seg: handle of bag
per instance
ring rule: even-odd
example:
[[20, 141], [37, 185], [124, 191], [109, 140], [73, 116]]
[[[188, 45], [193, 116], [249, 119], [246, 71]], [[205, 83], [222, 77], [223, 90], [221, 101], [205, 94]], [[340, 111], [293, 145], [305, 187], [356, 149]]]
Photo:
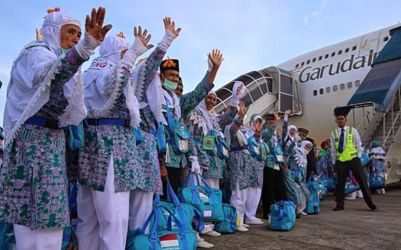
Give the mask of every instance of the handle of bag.
[[[174, 220], [174, 222], [178, 225], [179, 233], [180, 238], [183, 245], [183, 249], [185, 250], [189, 249], [187, 239], [186, 241], [185, 227], [184, 223], [185, 219], [185, 215], [184, 214], [179, 212], [178, 216], [172, 211], [169, 208], [160, 206], [160, 197], [157, 193], [155, 196], [154, 206], [155, 204], [154, 209], [156, 217], [157, 222], [159, 221], [159, 217], [160, 209], [164, 209], [169, 215], [170, 218]], [[155, 226], [153, 231], [156, 231], [156, 237], [157, 235], [157, 229]]]
[[174, 191], [168, 179], [166, 182], [167, 192], [166, 191], [167, 199], [167, 200], [171, 202], [177, 207], [181, 206], [181, 204], [178, 198], [174, 192]]
[[209, 195], [214, 195], [214, 193], [212, 189], [205, 179], [199, 174], [196, 174], [197, 177], [199, 181], [198, 182], [203, 184], [206, 190]]
[[[173, 202], [174, 206], [176, 207], [180, 217], [181, 217], [181, 221], [182, 219], [183, 221], [186, 216], [185, 213], [184, 208], [180, 202], [178, 198], [174, 192], [174, 191], [169, 181], [167, 179], [167, 198], [168, 200]], [[191, 221], [192, 221], [193, 218], [186, 218]]]
[[197, 191], [193, 174], [191, 173], [193, 172], [189, 172], [186, 178], [184, 185], [186, 187], [191, 187], [192, 199], [191, 203], [196, 204], [200, 204], [201, 202], [201, 201], [197, 192]]
[[154, 207], [151, 213], [145, 222], [142, 228], [142, 232], [143, 234], [146, 230], [152, 219], [153, 217], [154, 219], [151, 227], [150, 234], [150, 239], [149, 239], [152, 246], [152, 249], [157, 249], [157, 242], [158, 236], [157, 231], [157, 227], [159, 220], [158, 214], [156, 210], [156, 207]]
[[281, 202], [279, 205], [279, 220], [281, 221], [283, 218], [287, 216], [284, 210], [284, 206], [285, 202]]
[[194, 174], [197, 176], [199, 185], [202, 183], [204, 186], [207, 193], [209, 197], [209, 200], [210, 204], [214, 204], [217, 203], [217, 198], [212, 189], [205, 179], [199, 174]]

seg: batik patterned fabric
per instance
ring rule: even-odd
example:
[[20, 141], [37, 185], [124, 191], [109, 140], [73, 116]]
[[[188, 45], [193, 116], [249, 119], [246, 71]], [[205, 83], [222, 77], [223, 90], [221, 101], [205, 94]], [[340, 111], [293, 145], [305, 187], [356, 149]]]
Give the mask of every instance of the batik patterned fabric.
[[[65, 227], [69, 225], [69, 216], [67, 190], [68, 184], [66, 173], [65, 148], [65, 135], [63, 129], [51, 129], [33, 125], [22, 125], [18, 131], [14, 139], [5, 150], [3, 166], [0, 173], [0, 221], [27, 226], [33, 229], [41, 229]], [[51, 84], [50, 99], [35, 115], [50, 119], [56, 119], [62, 114], [68, 103], [63, 94], [63, 85], [77, 72], [80, 65], [84, 62], [74, 49], [70, 49], [61, 61], [61, 65]]]
[[144, 140], [141, 144], [137, 145], [138, 154], [138, 158], [141, 162], [138, 171], [138, 176], [141, 178], [138, 181], [138, 185], [140, 189], [145, 191], [154, 192], [161, 194], [162, 192], [162, 187], [159, 162], [157, 150], [157, 144], [154, 136], [144, 131], [141, 131]]
[[295, 172], [289, 169], [285, 169], [287, 170], [284, 170], [284, 182], [285, 184], [287, 197], [295, 203], [299, 209], [298, 211], [302, 211], [306, 206], [307, 201], [306, 197], [303, 193], [301, 186], [296, 182], [296, 176]]
[[79, 181], [82, 185], [86, 185], [95, 190], [104, 191], [105, 181], [106, 181], [107, 171], [111, 157], [113, 154], [114, 174], [114, 183], [116, 192], [134, 190], [143, 184], [139, 182], [143, 182], [142, 177], [138, 172], [140, 163], [138, 160], [138, 155], [136, 149], [136, 142], [133, 128], [128, 127], [107, 125], [91, 126], [85, 127], [85, 147], [80, 150], [79, 171]]
[[310, 195], [310, 192], [306, 185], [306, 166], [301, 166], [297, 163], [296, 156], [297, 153], [295, 147], [293, 147], [287, 150], [290, 152], [288, 165], [288, 169], [284, 173], [284, 181], [286, 188], [288, 197], [297, 204], [300, 209], [299, 211], [303, 211], [306, 206], [307, 201]]
[[275, 134], [276, 126], [272, 126], [274, 127], [265, 128], [262, 132], [262, 138], [267, 145], [268, 145], [269, 151], [268, 155], [265, 161], [265, 167], [268, 167], [278, 171], [280, 170], [280, 164], [276, 162], [275, 147], [281, 147], [281, 141]]
[[31, 125], [23, 125], [19, 131], [14, 141], [6, 150], [4, 166], [1, 171], [0, 190], [1, 188], [0, 213], [1, 220], [10, 223], [27, 226], [33, 229], [39, 229], [59, 227], [65, 227], [69, 225], [69, 216], [67, 190], [68, 183], [66, 176], [65, 149], [65, 138], [64, 131], [60, 129], [49, 129]]
[[[79, 151], [79, 182], [97, 191], [104, 191], [108, 168], [111, 156], [113, 156], [115, 192], [120, 192], [138, 189], [142, 189], [145, 185], [146, 179], [142, 172], [141, 163], [138, 158], [134, 128], [130, 127], [111, 125], [89, 125], [85, 127], [85, 147]], [[117, 76], [112, 76], [105, 78], [104, 91], [112, 106], [103, 113], [104, 117], [90, 117], [93, 118], [115, 118], [129, 120], [129, 111], [126, 105], [125, 98], [123, 93], [130, 77], [130, 73], [133, 66], [128, 63], [117, 64], [111, 72]]]
[[227, 161], [227, 166], [229, 173], [231, 189], [235, 191], [237, 183], [240, 189], [244, 189], [252, 187], [262, 187], [263, 181], [263, 174], [264, 162], [260, 161], [253, 157], [251, 155], [247, 149], [239, 150], [245, 146], [240, 146], [241, 144], [238, 137], [238, 133], [242, 133], [239, 130], [242, 122], [238, 121], [235, 118], [229, 129], [231, 138], [229, 158]]
[[[223, 178], [223, 173], [226, 166], [226, 161], [218, 157], [217, 152], [217, 148], [212, 151], [208, 151], [203, 149], [203, 140], [204, 130], [201, 124], [204, 119], [202, 112], [197, 108], [191, 112], [190, 117], [190, 130], [194, 140], [197, 153], [198, 160], [200, 165], [205, 169], [202, 174], [204, 178], [210, 178], [219, 179]], [[228, 112], [223, 115], [217, 115], [215, 119], [213, 124], [215, 131], [219, 131], [227, 125], [231, 123], [234, 118], [236, 114], [235, 112]]]
[[231, 189], [235, 190], [237, 183], [240, 189], [244, 189], [252, 187], [262, 187], [263, 181], [263, 170], [264, 166], [263, 162], [259, 161], [255, 158], [251, 156], [247, 150], [240, 151], [234, 151], [229, 153], [229, 158], [227, 162], [228, 170], [230, 179]]

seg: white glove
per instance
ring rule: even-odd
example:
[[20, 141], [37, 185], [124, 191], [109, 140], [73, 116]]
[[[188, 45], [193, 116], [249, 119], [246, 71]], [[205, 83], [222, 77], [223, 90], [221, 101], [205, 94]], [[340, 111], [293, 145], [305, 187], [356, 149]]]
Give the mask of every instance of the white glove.
[[168, 51], [167, 50], [170, 46], [174, 40], [177, 36], [170, 31], [166, 29], [165, 32], [166, 32], [165, 35], [162, 40], [159, 44], [158, 46], [164, 51]]
[[75, 48], [78, 53], [83, 59], [87, 59], [92, 55], [93, 55], [95, 50], [98, 46], [102, 44], [103, 43], [97, 40], [88, 33], [86, 31], [83, 39], [79, 41], [79, 42], [75, 47]]
[[139, 56], [145, 53], [148, 49], [142, 42], [140, 39], [136, 38], [135, 39], [135, 40], [131, 47], [130, 46], [130, 50], [138, 56]]
[[189, 160], [191, 163], [191, 172], [192, 172], [199, 175], [201, 174], [201, 168], [199, 164], [197, 156], [191, 156], [190, 155]]
[[[232, 93], [232, 97], [230, 102], [230, 106], [233, 107], [237, 107], [239, 104], [240, 99], [244, 96], [246, 91], [244, 83], [240, 81], [236, 81], [233, 86]], [[240, 88], [239, 93], [237, 93], [239, 88]]]
[[136, 38], [135, 39], [135, 40], [131, 47], [130, 47], [124, 55], [122, 62], [127, 64], [129, 65], [133, 65], [137, 58], [146, 52], [148, 49], [142, 42], [140, 39]]

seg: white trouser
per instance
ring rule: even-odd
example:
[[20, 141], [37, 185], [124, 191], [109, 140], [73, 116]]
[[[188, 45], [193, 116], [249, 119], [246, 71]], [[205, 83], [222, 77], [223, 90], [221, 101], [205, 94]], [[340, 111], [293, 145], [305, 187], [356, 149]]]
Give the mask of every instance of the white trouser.
[[136, 231], [142, 229], [145, 222], [150, 215], [152, 211], [153, 199], [153, 192], [148, 192], [140, 190], [134, 190], [130, 192], [129, 216], [129, 229]]
[[218, 178], [206, 178], [206, 180], [209, 186], [212, 188], [216, 189], [220, 189], [219, 180]]
[[13, 224], [16, 241], [16, 250], [48, 250], [61, 249], [62, 244], [63, 230], [62, 228], [50, 229], [36, 230], [32, 230], [28, 227], [20, 225]]
[[111, 157], [108, 169], [107, 174], [104, 192], [96, 191], [81, 185], [78, 186], [78, 192], [77, 201], [79, 222], [77, 226], [77, 233], [79, 249], [92, 250], [125, 250], [128, 227], [129, 211], [129, 191], [123, 192], [115, 192], [114, 181], [114, 176], [113, 157]]
[[254, 219], [256, 214], [257, 208], [258, 207], [261, 196], [261, 188], [255, 187], [243, 189], [239, 189], [239, 185], [237, 183], [235, 190], [232, 190], [232, 194], [230, 200], [231, 205], [235, 207], [237, 210], [237, 216], [239, 217], [241, 225], [243, 222], [245, 217], [249, 219]]

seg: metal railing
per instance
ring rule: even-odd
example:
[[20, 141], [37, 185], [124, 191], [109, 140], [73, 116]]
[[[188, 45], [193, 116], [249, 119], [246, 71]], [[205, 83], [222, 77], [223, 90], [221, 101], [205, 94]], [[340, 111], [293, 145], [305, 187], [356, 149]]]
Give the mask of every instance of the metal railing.
[[[398, 89], [397, 94], [398, 94], [395, 99], [394, 101], [387, 111], [383, 116], [383, 138], [382, 147], [384, 147], [387, 151], [386, 143], [387, 145], [388, 140], [392, 139], [391, 143], [395, 142], [393, 140], [399, 127], [400, 127], [401, 117], [401, 96], [400, 89]], [[386, 115], [390, 114], [391, 115], [390, 119], [391, 125], [387, 132], [386, 131], [386, 120], [388, 116]], [[397, 101], [398, 101], [398, 109], [395, 113], [394, 111], [394, 107]]]
[[[261, 78], [256, 79], [248, 74], [245, 74], [253, 80], [251, 83], [246, 86], [246, 95], [244, 96], [249, 96], [249, 97], [253, 103], [254, 102], [265, 94], [267, 93], [272, 93], [272, 89], [269, 89], [268, 82], [268, 80], [273, 80], [272, 77], [264, 76], [259, 77]], [[219, 101], [220, 101], [216, 107], [216, 111], [218, 112], [225, 108], [227, 108], [227, 104], [225, 103], [228, 103], [232, 96], [230, 95], [225, 99], [223, 100], [218, 97]], [[261, 95], [255, 100], [252, 95], [251, 92], [254, 88], [258, 88], [260, 92]], [[265, 93], [264, 92], [260, 86], [263, 84], [267, 85], [266, 86], [267, 92]], [[225, 87], [220, 88], [223, 89], [227, 91], [232, 94], [232, 90]], [[264, 82], [260, 81], [264, 79]]]

